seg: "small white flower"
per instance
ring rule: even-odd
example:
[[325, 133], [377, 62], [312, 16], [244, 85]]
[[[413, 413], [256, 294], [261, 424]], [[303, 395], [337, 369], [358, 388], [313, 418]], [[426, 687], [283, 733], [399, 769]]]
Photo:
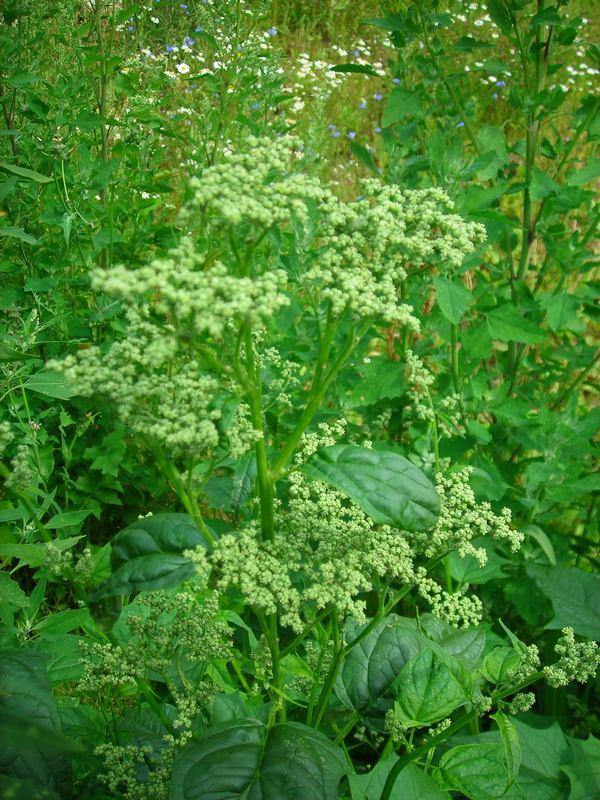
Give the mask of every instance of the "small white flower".
[[190, 68], [188, 64], [182, 62], [176, 65], [176, 70], [177, 70], [179, 74], [187, 74], [190, 72]]

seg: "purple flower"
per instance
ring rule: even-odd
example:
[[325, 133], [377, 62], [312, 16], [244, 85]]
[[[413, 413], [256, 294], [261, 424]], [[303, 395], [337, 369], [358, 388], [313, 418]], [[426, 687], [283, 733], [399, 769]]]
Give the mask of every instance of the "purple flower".
[[500, 88], [504, 87], [507, 85], [505, 80], [499, 80], [497, 81], [496, 82], [496, 86]]
[[380, 93], [375, 93], [373, 96], [375, 100], [375, 101], [379, 102], [383, 99], [383, 95]]
[[396, 78], [392, 79], [392, 81], [394, 84], [399, 85], [401, 84], [401, 79], [399, 78]]
[[272, 27], [271, 28], [267, 30], [267, 35], [268, 33], [269, 37], [273, 37], [277, 35], [278, 34], [278, 30], [276, 28]]
[[361, 100], [361, 102], [359, 104], [359, 108], [361, 109], [365, 109], [367, 108], [367, 104], [366, 100]]
[[347, 133], [347, 138], [351, 140], [354, 140], [356, 136], [356, 132], [355, 131], [351, 131]]
[[167, 54], [168, 53], [170, 53], [174, 52], [175, 47], [170, 45], [166, 47]]
[[190, 36], [186, 36], [183, 41], [183, 44], [189, 47], [193, 46], [195, 44], [195, 40], [191, 37]]
[[464, 127], [465, 124], [464, 121], [459, 121], [456, 126], [457, 128]]
[[332, 130], [331, 134], [331, 138], [333, 138], [335, 139], [340, 137], [340, 132], [337, 130]]
[[382, 128], [378, 126], [374, 129], [375, 131], [375, 133], [380, 134], [382, 132]]

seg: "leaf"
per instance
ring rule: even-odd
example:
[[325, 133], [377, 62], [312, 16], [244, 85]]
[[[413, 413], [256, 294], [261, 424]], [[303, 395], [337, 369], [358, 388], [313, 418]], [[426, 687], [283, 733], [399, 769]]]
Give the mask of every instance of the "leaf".
[[113, 574], [92, 592], [92, 602], [119, 595], [142, 591], [148, 591], [175, 586], [195, 575], [195, 565], [182, 554], [185, 550], [207, 545], [191, 516], [179, 513], [162, 513], [136, 521], [117, 534], [112, 541], [111, 564]]
[[[530, 726], [519, 718], [514, 718], [513, 723], [517, 730], [521, 747], [522, 759], [518, 780], [518, 784], [526, 800], [562, 800], [565, 796], [560, 778], [560, 767], [568, 759], [568, 747], [567, 742], [558, 723], [554, 722], [550, 727], [542, 728]], [[528, 720], [536, 721], [535, 715], [525, 715]]]
[[231, 505], [234, 512], [239, 512], [251, 495], [257, 475], [257, 467], [256, 456], [252, 451], [242, 456], [236, 465], [233, 477], [231, 499]]
[[504, 747], [500, 744], [480, 744], [460, 745], [451, 749], [442, 756], [439, 767], [439, 774], [445, 788], [461, 792], [470, 800], [488, 800], [501, 797], [505, 794], [507, 787], [507, 773], [504, 761]]
[[547, 293], [541, 293], [539, 297], [540, 304], [546, 311], [549, 326], [553, 331], [566, 330], [580, 331], [584, 327], [578, 318], [576, 312], [582, 306], [574, 296], [566, 292], [555, 294], [549, 292]]
[[507, 163], [509, 159], [504, 132], [502, 128], [493, 126], [485, 126], [480, 129], [477, 134], [477, 138], [481, 151], [481, 156], [477, 157], [472, 166], [472, 170], [477, 173], [477, 176], [480, 181], [490, 180], [495, 178], [499, 170], [503, 168]]
[[172, 783], [174, 800], [204, 800], [208, 797], [247, 800], [307, 800], [312, 797], [321, 800], [338, 800], [337, 785], [348, 769], [343, 753], [324, 734], [299, 723], [276, 724], [270, 729], [255, 719], [236, 720], [209, 728], [198, 741], [189, 743], [180, 750], [173, 767]]
[[433, 282], [436, 292], [436, 300], [445, 318], [453, 324], [457, 325], [461, 320], [473, 301], [473, 296], [468, 290], [458, 283], [450, 280], [444, 277], [439, 276], [433, 278]]
[[[391, 615], [382, 620], [368, 635], [349, 652], [342, 665], [335, 687], [335, 694], [343, 705], [358, 711], [364, 711], [375, 704], [380, 697], [389, 690], [393, 682], [405, 664], [418, 653], [426, 641], [417, 629], [415, 621]], [[345, 631], [345, 641], [350, 642], [360, 633], [364, 626], [348, 624]]]
[[562, 767], [563, 772], [567, 773], [571, 786], [568, 800], [596, 800], [600, 795], [600, 740], [591, 735], [587, 740], [568, 739], [572, 755], [572, 759], [567, 765]]
[[29, 389], [43, 395], [58, 399], [66, 400], [76, 394], [75, 390], [69, 385], [65, 378], [61, 373], [48, 369], [43, 369], [31, 376], [24, 384], [25, 388]]
[[532, 167], [532, 174], [530, 186], [530, 191], [531, 199], [535, 201], [544, 199], [560, 189], [560, 185], [555, 182], [549, 175], [537, 167]]
[[460, 556], [457, 551], [452, 551], [448, 556], [452, 577], [464, 584], [484, 584], [492, 580], [503, 579], [506, 575], [503, 568], [509, 561], [496, 553], [491, 542], [484, 537], [473, 540], [473, 544], [478, 548], [483, 548], [487, 554], [487, 562], [483, 567], [473, 555]]
[[[47, 675], [44, 656], [32, 649], [23, 648], [16, 650], [6, 650], [0, 653], [0, 708], [4, 729], [0, 734], [3, 741], [0, 750], [0, 772], [29, 780], [47, 788], [70, 790], [71, 781], [69, 764], [65, 756], [56, 750], [62, 750], [60, 721]], [[19, 726], [9, 733], [6, 728], [7, 719], [13, 719]]]
[[510, 36], [512, 32], [512, 22], [510, 14], [503, 0], [487, 0], [487, 5], [488, 13], [492, 20], [501, 30], [504, 35]]
[[53, 181], [52, 177], [45, 176], [38, 172], [30, 169], [4, 162], [0, 162], [0, 168], [12, 173], [25, 179], [40, 183], [47, 183]]
[[0, 229], [0, 237], [15, 238], [32, 245], [39, 245], [40, 241], [31, 235], [25, 232], [23, 228], [8, 226], [2, 226]]
[[420, 727], [437, 722], [447, 717], [466, 702], [467, 698], [464, 688], [456, 677], [458, 665], [451, 669], [451, 656], [440, 657], [430, 649], [424, 649], [406, 663], [391, 687], [396, 692], [395, 715], [408, 727]]
[[532, 321], [521, 315], [520, 310], [509, 302], [487, 313], [487, 324], [490, 335], [495, 339], [506, 342], [514, 341], [529, 344], [543, 343], [546, 339], [546, 334]]
[[508, 781], [509, 786], [515, 781], [519, 773], [521, 761], [521, 751], [518, 733], [514, 724], [503, 712], [498, 712], [489, 716], [496, 721], [500, 732], [504, 748], [505, 764], [507, 769]]
[[[450, 796], [439, 788], [433, 779], [414, 764], [410, 764], [401, 770], [395, 781], [389, 800], [441, 800], [449, 800]], [[349, 778], [352, 800], [380, 800], [389, 773], [394, 765], [398, 760], [398, 756], [392, 753], [379, 761], [375, 767], [369, 772], [361, 775], [351, 774]]]
[[530, 564], [526, 566], [528, 574], [534, 579], [551, 602], [554, 612], [554, 618], [544, 626], [549, 629], [560, 629], [571, 626], [577, 634], [594, 639], [600, 639], [600, 575], [586, 572], [576, 567], [566, 568], [556, 566], [546, 567]]
[[346, 63], [340, 64], [331, 67], [330, 71], [341, 73], [355, 73], [366, 74], [372, 76], [379, 77], [379, 73], [370, 66], [352, 63]]
[[521, 530], [525, 535], [535, 540], [552, 566], [556, 565], [556, 557], [553, 545], [545, 532], [538, 526], [533, 524], [532, 524], [524, 526]]
[[14, 608], [25, 608], [28, 604], [28, 599], [18, 583], [10, 578], [6, 572], [0, 572], [0, 604], [7, 603]]
[[26, 779], [18, 778], [12, 776], [0, 775], [0, 796], [12, 800], [62, 800], [61, 796], [52, 790], [34, 783]]
[[2, 203], [7, 196], [15, 189], [18, 183], [18, 176], [12, 175], [0, 182], [0, 203]]
[[580, 169], [568, 173], [566, 183], [571, 186], [582, 186], [590, 181], [594, 180], [600, 176], [600, 158], [592, 158]]
[[416, 91], [408, 91], [401, 88], [396, 88], [388, 96], [382, 118], [382, 127], [387, 127], [400, 121], [408, 115], [415, 114], [420, 110], [420, 100]]
[[80, 526], [81, 524], [92, 512], [91, 510], [80, 510], [60, 513], [53, 516], [44, 526], [48, 529], [60, 529], [73, 526]]
[[473, 627], [458, 630], [448, 623], [430, 614], [424, 614], [420, 619], [420, 623], [427, 636], [440, 646], [444, 653], [452, 656], [459, 660], [468, 669], [472, 671], [480, 665], [482, 655], [485, 649], [486, 637], [485, 631], [480, 627]]
[[324, 481], [349, 497], [374, 521], [409, 530], [427, 530], [435, 524], [440, 510], [440, 501], [434, 486], [424, 474], [408, 460], [393, 450], [372, 450], [356, 445], [335, 445], [317, 451], [301, 468], [310, 479]]
[[343, 398], [342, 403], [351, 408], [373, 405], [383, 399], [394, 399], [399, 397], [403, 394], [405, 389], [402, 365], [383, 356], [376, 356], [366, 359], [355, 368], [358, 374], [351, 382], [348, 393]]

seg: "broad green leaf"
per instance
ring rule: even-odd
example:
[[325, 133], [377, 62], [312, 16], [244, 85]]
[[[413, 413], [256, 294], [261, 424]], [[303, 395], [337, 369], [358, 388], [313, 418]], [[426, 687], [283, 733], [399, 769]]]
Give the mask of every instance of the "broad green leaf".
[[504, 35], [510, 36], [512, 32], [512, 22], [511, 17], [504, 0], [487, 0], [487, 5], [488, 13], [493, 21], [501, 30]]
[[587, 740], [568, 738], [572, 758], [569, 763], [561, 768], [567, 774], [571, 787], [568, 800], [596, 800], [600, 795], [600, 740], [591, 735]]
[[[349, 652], [342, 665], [335, 687], [335, 692], [342, 705], [361, 712], [374, 705], [381, 696], [388, 691], [404, 665], [424, 647], [427, 641], [419, 632], [414, 620], [391, 615], [382, 620], [372, 631]], [[345, 631], [345, 641], [350, 642], [358, 636], [365, 626], [348, 624]]]
[[445, 318], [452, 323], [456, 325], [460, 322], [467, 310], [473, 302], [473, 295], [459, 283], [450, 280], [444, 277], [434, 277], [433, 282], [436, 292], [436, 300]]
[[401, 88], [396, 88], [388, 96], [382, 118], [382, 127], [387, 127], [400, 121], [409, 115], [418, 113], [420, 109], [420, 100], [417, 92], [413, 91], [408, 91]]
[[451, 749], [443, 755], [440, 761], [438, 774], [445, 789], [461, 792], [470, 800], [490, 800], [504, 796], [508, 786], [507, 770], [504, 761], [504, 747], [500, 744], [482, 744], [460, 745]]
[[491, 682], [498, 685], [508, 681], [514, 674], [520, 665], [521, 659], [519, 655], [513, 647], [505, 646], [496, 646], [485, 657], [482, 671], [485, 677]]
[[[25, 564], [34, 567], [42, 566], [46, 558], [47, 549], [45, 544], [41, 543], [28, 543], [22, 544], [0, 543], [0, 557], [14, 558], [19, 559]], [[83, 536], [76, 536], [63, 539], [56, 539], [51, 543], [62, 552], [67, 550], [74, 546]]]
[[481, 151], [482, 155], [477, 158], [472, 166], [473, 171], [475, 171], [480, 181], [490, 180], [496, 177], [498, 170], [502, 169], [508, 162], [508, 152], [504, 132], [502, 128], [493, 126], [485, 126], [480, 129], [477, 134], [477, 138]]
[[15, 189], [18, 183], [18, 176], [14, 175], [11, 175], [1, 182], [0, 183], [0, 203], [2, 203], [7, 196]]
[[40, 183], [47, 183], [52, 181], [52, 178], [41, 174], [33, 170], [4, 162], [0, 162], [0, 168], [12, 173], [25, 179]]
[[29, 780], [6, 775], [0, 775], [0, 796], [7, 799], [14, 800], [62, 800], [61, 796], [51, 789], [39, 785]]
[[538, 584], [546, 596], [550, 599], [554, 612], [554, 617], [545, 627], [551, 629], [561, 629], [568, 626], [573, 628], [577, 634], [594, 639], [600, 639], [600, 575], [587, 572], [575, 567], [565, 568], [556, 566], [546, 567], [530, 564], [527, 568], [528, 573]]
[[31, 376], [24, 384], [25, 388], [32, 390], [39, 394], [53, 398], [66, 400], [76, 394], [75, 390], [70, 386], [62, 374], [52, 370], [44, 369], [39, 372]]
[[588, 182], [594, 180], [600, 176], [600, 158], [591, 158], [583, 168], [570, 172], [567, 176], [566, 184], [573, 186], [582, 186]]
[[62, 528], [74, 526], [78, 527], [93, 512], [90, 510], [82, 510], [78, 511], [72, 511], [60, 513], [53, 516], [44, 526], [48, 529], [62, 529]]
[[41, 638], [36, 640], [36, 647], [43, 654], [47, 661], [47, 671], [50, 682], [53, 687], [62, 685], [67, 682], [77, 681], [83, 673], [83, 664], [81, 654], [81, 645], [83, 637], [66, 633], [59, 634], [45, 635]]
[[[449, 794], [438, 787], [434, 780], [421, 769], [412, 763], [403, 768], [397, 777], [390, 796], [390, 800], [434, 800], [450, 800]], [[387, 777], [398, 758], [394, 753], [381, 760], [377, 764], [369, 773], [358, 775], [353, 773], [349, 778], [352, 800], [380, 800]]]
[[480, 664], [486, 641], [486, 632], [480, 627], [463, 628], [458, 630], [448, 623], [430, 614], [424, 614], [420, 619], [420, 624], [427, 636], [440, 646], [444, 653], [456, 658], [470, 670], [477, 668]]
[[498, 712], [490, 716], [495, 721], [499, 728], [504, 748], [504, 758], [507, 771], [508, 785], [513, 784], [519, 773], [521, 761], [521, 751], [518, 733], [511, 719], [501, 712]]
[[475, 547], [484, 549], [487, 554], [487, 562], [483, 567], [473, 555], [460, 556], [456, 551], [451, 552], [448, 556], [452, 577], [462, 583], [471, 584], [485, 584], [491, 580], [502, 579], [506, 577], [503, 567], [510, 561], [496, 553], [491, 540], [484, 538], [479, 538], [472, 541]]
[[374, 521], [409, 530], [425, 530], [435, 525], [440, 509], [440, 501], [434, 486], [424, 474], [408, 460], [393, 450], [373, 450], [356, 445], [336, 445], [319, 450], [301, 467], [309, 478], [326, 482], [352, 499]]
[[95, 589], [91, 596], [93, 601], [133, 592], [148, 591], [175, 586], [195, 575], [195, 566], [183, 555], [183, 551], [201, 546], [206, 547], [206, 542], [190, 515], [178, 513], [162, 513], [153, 516], [145, 517], [133, 523], [117, 534], [112, 541], [111, 564], [113, 574]]
[[31, 245], [39, 245], [40, 241], [33, 236], [27, 233], [23, 228], [10, 226], [2, 226], [0, 229], [0, 237], [14, 238]]
[[490, 335], [495, 339], [506, 342], [514, 341], [529, 344], [543, 343], [546, 339], [546, 334], [533, 322], [522, 315], [517, 307], [511, 304], [507, 303], [489, 312], [487, 318], [487, 324]]
[[175, 760], [172, 779], [173, 800], [205, 800], [209, 797], [231, 800], [307, 800], [313, 798], [320, 800], [338, 800], [337, 786], [342, 776], [348, 771], [348, 766], [340, 749], [323, 734], [300, 723], [277, 724], [269, 728], [257, 720], [247, 719], [228, 722], [208, 729], [199, 740], [190, 742], [181, 749]]
[[549, 175], [537, 167], [533, 167], [530, 188], [531, 200], [538, 201], [544, 199], [560, 189], [560, 185], [555, 182]]
[[383, 356], [370, 357], [370, 358], [356, 367], [357, 374], [353, 380], [348, 393], [342, 400], [343, 404], [351, 408], [373, 405], [383, 399], [394, 399], [404, 394], [405, 388], [402, 365]]
[[581, 308], [581, 303], [572, 295], [566, 292], [555, 294], [549, 292], [547, 293], [541, 293], [539, 297], [540, 304], [546, 311], [549, 326], [553, 331], [557, 331], [565, 329], [577, 331], [581, 330], [584, 325], [577, 316], [577, 310]]
[[420, 727], [437, 722], [447, 717], [466, 702], [468, 696], [456, 675], [460, 672], [458, 663], [453, 665], [451, 656], [440, 657], [430, 649], [424, 649], [405, 664], [392, 686], [396, 693], [395, 714], [407, 727]]
[[556, 557], [553, 545], [545, 532], [538, 526], [533, 524], [532, 524], [522, 527], [522, 532], [528, 537], [534, 540], [539, 546], [552, 566], [556, 565]]
[[[567, 742], [558, 723], [554, 722], [550, 727], [543, 728], [533, 727], [516, 717], [512, 722], [517, 730], [521, 748], [522, 761], [517, 782], [526, 800], [563, 800], [566, 795], [560, 773], [562, 765], [566, 763], [569, 754]], [[526, 715], [527, 720], [535, 721], [534, 715]]]
[[6, 572], [0, 572], [0, 604], [7, 603], [14, 608], [25, 608], [28, 604], [28, 599], [18, 583], [11, 578]]
[[93, 626], [93, 621], [88, 608], [79, 608], [77, 609], [67, 609], [43, 617], [33, 628], [38, 634], [49, 635], [56, 635], [68, 633], [85, 625], [89, 626]]
[[[44, 656], [32, 649], [24, 648], [16, 650], [6, 650], [0, 653], [0, 714], [3, 718], [2, 743], [0, 750], [0, 773], [30, 780], [44, 787], [70, 791], [71, 785], [70, 767], [66, 757], [57, 751], [64, 749], [60, 744], [61, 734], [60, 721], [47, 674]], [[7, 722], [11, 719], [15, 721], [12, 731], [7, 730]]]
[[352, 63], [346, 63], [340, 64], [331, 67], [330, 71], [341, 73], [356, 73], [365, 74], [377, 77], [379, 77], [379, 73], [370, 66]]

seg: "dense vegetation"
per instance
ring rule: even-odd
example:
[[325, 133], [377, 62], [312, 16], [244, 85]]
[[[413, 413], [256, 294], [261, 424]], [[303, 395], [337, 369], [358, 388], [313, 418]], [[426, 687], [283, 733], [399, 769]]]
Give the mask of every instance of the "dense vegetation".
[[0, 33], [0, 243], [0, 618], [0, 796], [20, 799], [233, 800], [450, 800], [592, 800], [600, 795], [599, 650], [600, 627], [598, 426], [598, 205], [600, 102], [595, 94], [600, 56], [584, 3], [519, 0], [477, 2], [341, 0], [157, 0], [153, 2], [4, 0]]

